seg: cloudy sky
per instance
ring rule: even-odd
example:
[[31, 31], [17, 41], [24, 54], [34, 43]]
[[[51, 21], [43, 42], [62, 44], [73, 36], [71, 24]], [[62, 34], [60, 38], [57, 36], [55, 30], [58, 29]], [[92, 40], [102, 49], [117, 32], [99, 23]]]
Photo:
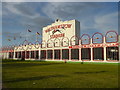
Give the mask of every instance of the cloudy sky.
[[[25, 38], [26, 36], [27, 38], [27, 39], [33, 43], [35, 42], [35, 33], [38, 32], [42, 33], [42, 27], [49, 25], [55, 21], [58, 18], [64, 21], [66, 20], [70, 20], [75, 19], [79, 21], [80, 21], [80, 25], [81, 29], [80, 32], [81, 35], [85, 33], [90, 35], [91, 37], [94, 32], [100, 32], [104, 34], [108, 31], [110, 30], [114, 30], [118, 32], [118, 3], [116, 2], [2, 2], [2, 30], [3, 40], [2, 44], [4, 45], [17, 44], [21, 44]], [[32, 32], [27, 35], [26, 34], [26, 30], [28, 30], [29, 28]], [[41, 34], [39, 37], [39, 41], [41, 38]], [[16, 40], [14, 40], [14, 37], [16, 37]], [[8, 39], [11, 39], [11, 41], [8, 41]]]

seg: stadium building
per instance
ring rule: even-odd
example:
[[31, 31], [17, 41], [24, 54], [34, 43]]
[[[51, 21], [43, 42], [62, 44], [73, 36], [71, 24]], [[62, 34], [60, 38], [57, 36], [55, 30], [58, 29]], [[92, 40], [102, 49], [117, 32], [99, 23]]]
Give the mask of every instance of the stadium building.
[[80, 22], [76, 20], [64, 21], [58, 19], [53, 23], [45, 27], [43, 27], [42, 34], [42, 43], [39, 43], [39, 41], [36, 41], [34, 45], [30, 42], [26, 40], [22, 43], [24, 44], [18, 46], [4, 47], [1, 48], [1, 58], [6, 59], [14, 59], [36, 60], [41, 60], [64, 61], [62, 60], [69, 61], [80, 61], [99, 62], [119, 62], [120, 58], [120, 37], [116, 31], [112, 30], [109, 31], [103, 34], [98, 32], [95, 33], [91, 36], [87, 34], [84, 34], [80, 36]]

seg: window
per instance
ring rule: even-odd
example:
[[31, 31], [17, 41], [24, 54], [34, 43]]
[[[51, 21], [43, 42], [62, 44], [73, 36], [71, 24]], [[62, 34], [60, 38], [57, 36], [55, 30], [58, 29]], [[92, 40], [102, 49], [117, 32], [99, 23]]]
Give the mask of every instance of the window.
[[62, 59], [69, 59], [69, 49], [63, 49], [62, 52]]

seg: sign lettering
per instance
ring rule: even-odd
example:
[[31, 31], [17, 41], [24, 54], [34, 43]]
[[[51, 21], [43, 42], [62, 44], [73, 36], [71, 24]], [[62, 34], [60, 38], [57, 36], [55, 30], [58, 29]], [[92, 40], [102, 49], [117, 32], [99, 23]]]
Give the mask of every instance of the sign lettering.
[[61, 34], [50, 35], [50, 38], [55, 38], [60, 37], [64, 37], [66, 35], [63, 33]]
[[62, 25], [53, 26], [49, 28], [46, 30], [45, 31], [46, 33], [52, 31], [53, 30], [66, 28], [71, 28], [72, 24], [60, 24]]

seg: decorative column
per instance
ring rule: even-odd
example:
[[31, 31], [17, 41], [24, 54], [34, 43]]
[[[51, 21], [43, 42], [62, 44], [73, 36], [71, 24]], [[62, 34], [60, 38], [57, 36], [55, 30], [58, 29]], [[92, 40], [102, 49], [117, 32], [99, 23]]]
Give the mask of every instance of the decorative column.
[[14, 48], [13, 59], [15, 59], [15, 50]]
[[47, 57], [48, 57], [47, 52], [47, 48], [46, 51], [46, 60], [48, 60]]
[[55, 57], [54, 54], [54, 48], [53, 50], [53, 61]]
[[103, 46], [104, 51], [103, 49], [104, 53], [103, 52], [104, 56], [103, 54], [104, 58], [105, 63], [106, 61], [106, 55], [107, 57], [106, 49], [106, 45], [105, 47], [106, 42], [105, 39], [107, 38], [103, 37], [103, 41], [104, 47]]
[[9, 59], [9, 52], [7, 52], [7, 59]]
[[[91, 61], [93, 61], [93, 47], [90, 47], [91, 55]], [[90, 40], [90, 44], [92, 45], [92, 37]]]
[[118, 54], [119, 52], [118, 56], [119, 54], [118, 59], [119, 57], [119, 63], [120, 61], [120, 35], [118, 35]]
[[34, 58], [36, 61], [36, 51], [38, 50], [34, 50]]
[[81, 40], [79, 40], [79, 61], [83, 61], [80, 59], [82, 59], [81, 56]]
[[29, 59], [31, 59], [31, 49], [29, 52]]
[[41, 49], [39, 49], [39, 60], [41, 60]]
[[69, 61], [71, 61], [71, 48], [69, 48]]
[[62, 60], [62, 49], [60, 49], [60, 60]]

